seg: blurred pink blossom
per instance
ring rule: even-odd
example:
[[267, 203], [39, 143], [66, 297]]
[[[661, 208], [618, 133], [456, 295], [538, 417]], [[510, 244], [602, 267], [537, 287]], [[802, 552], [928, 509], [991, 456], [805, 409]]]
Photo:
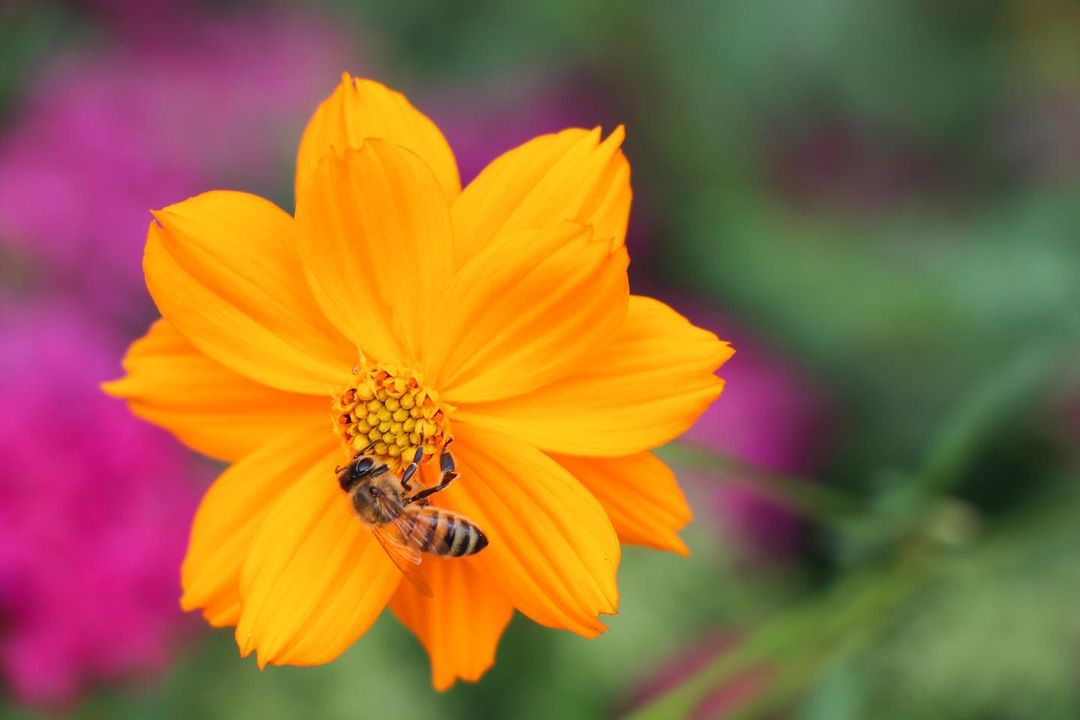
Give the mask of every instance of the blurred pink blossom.
[[1072, 356], [1066, 364], [1059, 382], [1054, 385], [1052, 396], [1048, 399], [1054, 436], [1058, 444], [1063, 450], [1066, 458], [1075, 467], [1080, 468], [1080, 356]]
[[141, 673], [161, 667], [169, 657], [170, 644], [184, 620], [179, 609], [179, 566], [199, 492], [187, 454], [165, 433], [137, 419], [98, 390], [98, 382], [116, 376], [115, 359], [119, 354], [88, 321], [72, 311], [4, 309], [0, 324], [0, 458], [4, 469], [0, 479], [0, 675], [22, 702], [46, 706], [65, 705], [88, 683]]
[[189, 0], [67, 0], [70, 5], [84, 10], [101, 24], [106, 24], [115, 29], [133, 33], [144, 32], [153, 32], [154, 27], [171, 27], [174, 22], [183, 20], [186, 14], [190, 14], [194, 3]]
[[142, 319], [148, 306], [142, 286], [141, 258], [150, 208], [159, 208], [215, 186], [272, 194], [288, 191], [299, 133], [315, 105], [334, 88], [340, 73], [354, 61], [343, 32], [328, 22], [297, 11], [259, 10], [236, 16], [189, 16], [171, 19], [167, 31], [118, 36], [100, 47], [86, 47], [52, 59], [32, 80], [12, 126], [0, 140], [0, 245], [35, 258], [50, 287], [64, 288], [118, 316]]
[[788, 201], [804, 207], [825, 209], [852, 215], [876, 215], [894, 208], [930, 186], [939, 170], [938, 160], [914, 138], [876, 127], [862, 125], [848, 117], [826, 117], [815, 119], [803, 119], [792, 129], [776, 132], [770, 148], [768, 168], [775, 187]]
[[[659, 664], [660, 669], [650, 676], [637, 683], [629, 697], [623, 703], [618, 715], [623, 716], [628, 711], [656, 700], [672, 691], [737, 648], [741, 642], [739, 635], [725, 631], [716, 631], [708, 635], [677, 657]], [[764, 667], [759, 667], [746, 672], [740, 673], [720, 683], [703, 697], [691, 711], [689, 718], [720, 718], [729, 716], [741, 710], [767, 687], [772, 678], [772, 671]]]
[[[828, 416], [823, 396], [800, 368], [721, 314], [699, 309], [689, 315], [696, 324], [712, 330], [735, 346], [736, 354], [720, 372], [727, 382], [722, 397], [710, 407], [683, 438], [687, 441], [717, 452], [732, 455], [765, 470], [779, 473], [810, 474], [823, 458]], [[725, 534], [741, 544], [760, 560], [784, 560], [798, 550], [802, 540], [803, 525], [799, 517], [773, 499], [744, 483], [701, 478], [714, 515]]]
[[1029, 182], [1075, 182], [1080, 176], [1080, 138], [1074, 129], [1080, 125], [1080, 88], [1046, 89], [1027, 88], [1009, 103], [1007, 109], [998, 120], [996, 129], [1000, 139], [999, 143], [1012, 171]]

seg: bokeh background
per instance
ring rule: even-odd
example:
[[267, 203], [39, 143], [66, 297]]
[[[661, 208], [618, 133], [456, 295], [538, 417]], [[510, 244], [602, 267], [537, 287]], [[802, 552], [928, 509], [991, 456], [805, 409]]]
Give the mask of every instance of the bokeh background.
[[[862, 718], [1080, 718], [1080, 6], [1069, 0], [779, 0], [571, 2], [188, 2], [164, 0], [0, 1], [0, 717], [171, 718], [683, 717]], [[302, 124], [346, 69], [401, 89], [445, 129], [467, 180], [495, 155], [541, 132], [626, 123], [635, 197], [629, 240], [633, 289], [657, 295], [735, 344], [726, 393], [683, 440], [661, 451], [680, 473], [695, 510], [689, 559], [628, 548], [620, 570], [621, 609], [608, 634], [592, 642], [515, 618], [484, 681], [436, 694], [420, 644], [388, 615], [339, 661], [321, 668], [258, 668], [239, 658], [230, 632], [212, 631], [176, 608], [179, 564], [193, 507], [216, 470], [99, 393], [96, 383], [117, 375], [123, 350], [154, 316], [139, 270], [148, 211], [211, 188], [251, 190], [291, 209], [292, 166]]]

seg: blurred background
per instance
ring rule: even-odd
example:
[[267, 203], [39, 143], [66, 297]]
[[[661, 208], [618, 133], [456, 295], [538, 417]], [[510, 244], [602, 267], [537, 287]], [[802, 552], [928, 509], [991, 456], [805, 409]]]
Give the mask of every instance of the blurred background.
[[[581, 3], [562, 0], [273, 3], [160, 0], [0, 1], [0, 705], [0, 717], [178, 718], [753, 717], [842, 720], [860, 718], [1077, 718], [1080, 712], [1080, 5], [1070, 0], [757, 0]], [[148, 211], [215, 187], [254, 191], [292, 209], [292, 169], [300, 130], [344, 70], [380, 79], [408, 96], [444, 128], [467, 180], [497, 154], [541, 133], [569, 126], [626, 123], [635, 197], [629, 240], [633, 289], [661, 297], [737, 346], [724, 395], [683, 440], [660, 451], [680, 474], [695, 509], [689, 560], [629, 547], [620, 566], [621, 613], [594, 642], [515, 618], [484, 681], [436, 694], [420, 644], [388, 614], [338, 662], [318, 668], [258, 668], [239, 658], [232, 637], [178, 611], [178, 566], [197, 499], [217, 470], [99, 393], [96, 383], [119, 375], [119, 357], [155, 316], [139, 271]]]

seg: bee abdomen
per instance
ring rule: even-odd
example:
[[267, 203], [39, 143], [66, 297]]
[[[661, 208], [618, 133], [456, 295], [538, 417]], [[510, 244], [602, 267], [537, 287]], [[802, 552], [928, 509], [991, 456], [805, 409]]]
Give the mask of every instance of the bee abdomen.
[[462, 557], [475, 554], [487, 546], [488, 541], [484, 533], [474, 524], [462, 516], [432, 508], [425, 513], [428, 524], [422, 539], [423, 551], [446, 557]]

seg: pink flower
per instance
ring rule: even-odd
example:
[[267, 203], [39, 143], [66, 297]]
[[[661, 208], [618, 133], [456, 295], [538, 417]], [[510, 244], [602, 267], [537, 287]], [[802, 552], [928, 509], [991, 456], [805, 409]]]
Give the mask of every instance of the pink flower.
[[[712, 405], [685, 436], [684, 440], [724, 454], [729, 454], [767, 471], [796, 474], [812, 474], [822, 457], [828, 417], [821, 395], [798, 367], [721, 315], [700, 310], [689, 315], [696, 324], [735, 340], [739, 350], [726, 367], [725, 402]], [[802, 522], [796, 514], [747, 484], [716, 477], [701, 480], [708, 492], [714, 517], [727, 535], [744, 546], [759, 560], [783, 560], [796, 551], [802, 540]]]
[[70, 312], [44, 311], [14, 312], [4, 307], [0, 325], [0, 451], [0, 674], [21, 701], [45, 707], [69, 703], [86, 684], [160, 668], [168, 659], [170, 645], [184, 620], [178, 607], [180, 563], [198, 494], [185, 453], [167, 435], [136, 419], [99, 391], [97, 383], [116, 374], [113, 359], [119, 356], [85, 320]]
[[800, 124], [796, 132], [777, 134], [769, 153], [768, 169], [777, 190], [791, 203], [859, 215], [873, 215], [889, 210], [931, 184], [935, 178], [937, 160], [912, 137], [885, 133], [880, 128], [864, 127], [848, 118], [838, 117], [812, 120]]
[[228, 16], [170, 18], [168, 32], [132, 34], [107, 47], [84, 48], [56, 58], [38, 72], [10, 130], [0, 140], [0, 243], [39, 260], [51, 286], [62, 287], [122, 318], [143, 321], [148, 306], [142, 286], [141, 257], [150, 208], [160, 207], [213, 185], [269, 193], [283, 188], [267, 186], [263, 178], [281, 176], [277, 168], [294, 163], [291, 139], [299, 134], [309, 109], [332, 88], [332, 80], [352, 59], [342, 32], [325, 22], [291, 10]]
[[[677, 657], [661, 665], [659, 670], [636, 685], [633, 692], [622, 704], [620, 716], [626, 711], [648, 704], [671, 692], [739, 647], [742, 640], [739, 635], [725, 631], [714, 631]], [[756, 667], [750, 670], [739, 673], [719, 683], [697, 702], [690, 714], [691, 718], [720, 718], [729, 716], [743, 709], [767, 687], [773, 676], [772, 670], [767, 667]]]

